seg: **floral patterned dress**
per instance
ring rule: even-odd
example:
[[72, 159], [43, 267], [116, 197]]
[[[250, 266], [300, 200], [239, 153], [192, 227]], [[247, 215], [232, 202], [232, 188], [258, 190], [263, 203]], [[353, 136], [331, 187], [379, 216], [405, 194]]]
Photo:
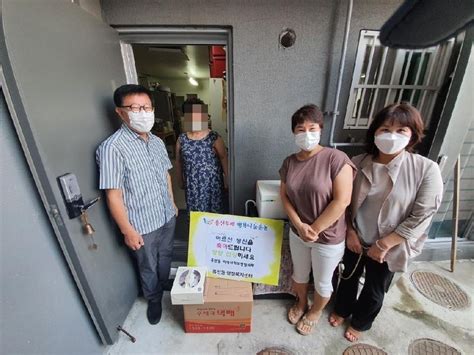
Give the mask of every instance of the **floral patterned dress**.
[[185, 189], [186, 201], [188, 211], [195, 211], [223, 213], [223, 191], [224, 187], [222, 166], [218, 156], [213, 147], [214, 143], [219, 137], [218, 133], [214, 131], [210, 131], [206, 137], [200, 140], [193, 140], [189, 138], [186, 133], [179, 134], [179, 140], [181, 148], [181, 159]]

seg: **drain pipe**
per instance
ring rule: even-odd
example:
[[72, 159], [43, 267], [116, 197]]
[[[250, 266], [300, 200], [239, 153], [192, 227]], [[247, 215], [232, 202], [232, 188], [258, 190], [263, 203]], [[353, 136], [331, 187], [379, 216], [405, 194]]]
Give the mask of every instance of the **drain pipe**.
[[338, 108], [339, 102], [339, 98], [341, 89], [343, 73], [345, 64], [347, 45], [349, 34], [352, 15], [353, 4], [353, 0], [349, 0], [346, 20], [344, 33], [343, 44], [340, 63], [339, 68], [338, 79], [337, 83], [335, 99], [334, 108], [332, 112], [330, 112], [332, 118], [330, 134], [329, 146], [334, 147], [345, 145], [356, 145], [353, 143], [334, 143], [334, 135], [337, 117], [339, 114]]

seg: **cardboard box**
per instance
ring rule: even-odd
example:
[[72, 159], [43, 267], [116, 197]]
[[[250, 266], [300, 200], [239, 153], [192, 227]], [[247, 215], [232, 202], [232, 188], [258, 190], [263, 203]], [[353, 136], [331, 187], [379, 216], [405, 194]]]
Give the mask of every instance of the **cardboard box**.
[[178, 267], [171, 291], [171, 301], [173, 305], [198, 304], [204, 304], [204, 288], [207, 269], [206, 267]]
[[207, 278], [206, 280], [203, 305], [183, 305], [184, 309], [185, 331], [189, 333], [220, 333], [237, 332], [242, 333], [251, 331], [252, 312], [253, 304], [253, 297], [251, 283], [247, 282], [222, 279], [212, 278]]

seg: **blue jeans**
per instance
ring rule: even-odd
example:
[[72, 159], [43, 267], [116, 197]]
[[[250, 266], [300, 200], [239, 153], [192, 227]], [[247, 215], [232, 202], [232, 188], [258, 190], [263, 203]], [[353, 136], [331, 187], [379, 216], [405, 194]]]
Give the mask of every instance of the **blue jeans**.
[[164, 225], [156, 230], [142, 236], [145, 244], [138, 250], [134, 252], [137, 261], [143, 294], [145, 299], [150, 300], [161, 298], [163, 291], [164, 283], [168, 280], [169, 276], [172, 258], [174, 233], [176, 221], [176, 217], [174, 217]]

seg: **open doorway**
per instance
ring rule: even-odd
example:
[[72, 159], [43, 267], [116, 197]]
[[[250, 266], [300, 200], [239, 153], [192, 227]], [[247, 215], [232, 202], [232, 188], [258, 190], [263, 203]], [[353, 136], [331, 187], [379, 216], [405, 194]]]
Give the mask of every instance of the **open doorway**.
[[[187, 99], [196, 98], [208, 105], [208, 127], [219, 134], [227, 148], [228, 147], [227, 112], [226, 103], [225, 46], [189, 45], [164, 45], [132, 44], [138, 83], [150, 89], [153, 95], [155, 106], [155, 125], [151, 132], [161, 138], [166, 145], [171, 162], [176, 166], [175, 145], [180, 134], [185, 133], [184, 116], [184, 107]], [[186, 205], [184, 191], [179, 188], [175, 169], [171, 170], [175, 200], [178, 207], [182, 211], [186, 210]]]
[[155, 124], [151, 132], [161, 138], [165, 143], [173, 168], [170, 172], [172, 179], [174, 196], [179, 212], [176, 228], [173, 262], [187, 262], [189, 223], [186, 203], [185, 192], [179, 185], [175, 147], [180, 134], [186, 135], [186, 126], [184, 121], [186, 101], [191, 98], [200, 99], [207, 107], [208, 128], [222, 139], [228, 159], [228, 189], [223, 190], [224, 213], [233, 213], [233, 187], [232, 130], [232, 114], [230, 101], [232, 101], [231, 78], [228, 70], [230, 58], [230, 36], [227, 30], [218, 30], [215, 36], [206, 29], [205, 38], [200, 38], [195, 32], [174, 34], [172, 39], [168, 38], [169, 32], [156, 29], [156, 37], [145, 34], [140, 35], [129, 28], [118, 28], [122, 41], [122, 50], [128, 83], [139, 83], [152, 91], [155, 107]]

